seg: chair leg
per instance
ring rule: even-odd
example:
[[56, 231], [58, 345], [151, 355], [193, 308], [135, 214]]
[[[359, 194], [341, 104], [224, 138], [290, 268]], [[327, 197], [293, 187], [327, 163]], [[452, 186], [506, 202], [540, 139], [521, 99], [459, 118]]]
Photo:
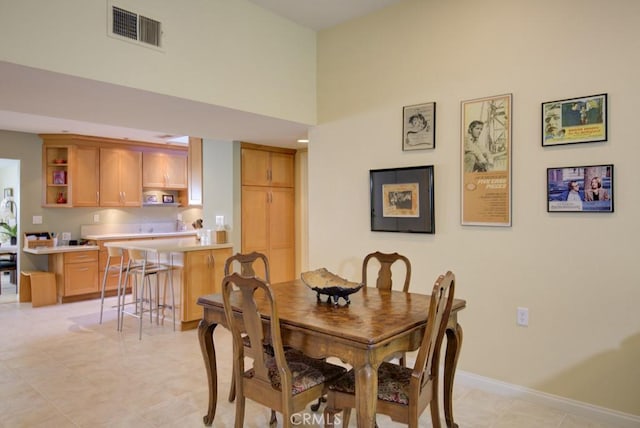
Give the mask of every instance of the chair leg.
[[325, 396], [321, 396], [323, 397], [319, 397], [316, 403], [311, 405], [310, 408], [313, 412], [317, 412], [319, 409], [322, 403], [326, 403], [327, 400]]
[[228, 400], [229, 402], [233, 402], [234, 401], [236, 396], [235, 383], [235, 376], [236, 375], [232, 374], [231, 384], [229, 394]]
[[434, 428], [441, 428], [441, 425], [439, 411], [437, 396], [435, 394], [434, 397], [429, 405], [431, 414], [432, 426]]
[[102, 324], [103, 318], [104, 299], [106, 283], [108, 275], [110, 264], [110, 256], [108, 256], [105, 269], [101, 286], [101, 304], [100, 309], [99, 324]]
[[[277, 425], [277, 418], [275, 410], [272, 409], [271, 411], [271, 415], [269, 423], [270, 426], [274, 426]], [[287, 418], [285, 417], [283, 422], [284, 426], [290, 426], [290, 418]]]

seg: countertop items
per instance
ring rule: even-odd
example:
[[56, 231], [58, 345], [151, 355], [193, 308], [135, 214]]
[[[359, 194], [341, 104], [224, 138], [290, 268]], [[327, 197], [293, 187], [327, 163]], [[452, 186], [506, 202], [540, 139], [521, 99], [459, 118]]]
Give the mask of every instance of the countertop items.
[[175, 238], [195, 236], [197, 232], [196, 230], [191, 230], [187, 231], [161, 232], [136, 233], [130, 232], [118, 232], [98, 234], [89, 234], [81, 236], [83, 239], [96, 240], [119, 239], [144, 238]]

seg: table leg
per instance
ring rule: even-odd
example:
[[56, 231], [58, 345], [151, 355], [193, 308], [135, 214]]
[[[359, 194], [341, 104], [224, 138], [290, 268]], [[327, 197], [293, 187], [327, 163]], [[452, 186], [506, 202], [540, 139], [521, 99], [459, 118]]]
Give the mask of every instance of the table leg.
[[213, 338], [214, 329], [218, 326], [214, 323], [208, 324], [203, 318], [198, 325], [198, 334], [201, 351], [203, 356], [206, 370], [209, 387], [209, 400], [207, 413], [203, 418], [203, 423], [207, 426], [211, 426], [215, 416], [217, 401], [217, 372], [215, 348]]
[[454, 377], [463, 337], [462, 327], [456, 322], [454, 327], [450, 328], [448, 327], [446, 331], [447, 339], [447, 344], [445, 357], [444, 378], [444, 408], [446, 424], [450, 428], [456, 428], [459, 426], [454, 422], [453, 413], [453, 389]]
[[376, 409], [378, 382], [378, 374], [377, 367], [373, 367], [369, 362], [355, 369], [355, 378], [357, 425], [360, 428], [374, 428], [376, 425]]

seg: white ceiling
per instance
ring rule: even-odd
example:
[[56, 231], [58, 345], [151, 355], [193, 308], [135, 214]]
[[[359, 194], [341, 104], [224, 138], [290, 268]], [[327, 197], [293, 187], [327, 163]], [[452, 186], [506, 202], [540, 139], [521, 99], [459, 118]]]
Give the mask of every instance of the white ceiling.
[[[276, 146], [297, 148], [304, 147], [297, 139], [306, 137], [308, 130], [307, 125], [142, 91], [30, 68], [8, 63], [0, 62], [0, 129], [32, 133], [69, 133], [164, 143], [172, 136], [192, 135], [214, 140], [236, 140]], [[254, 3], [301, 25], [316, 30], [324, 29], [366, 14], [402, 0], [249, 0]]]

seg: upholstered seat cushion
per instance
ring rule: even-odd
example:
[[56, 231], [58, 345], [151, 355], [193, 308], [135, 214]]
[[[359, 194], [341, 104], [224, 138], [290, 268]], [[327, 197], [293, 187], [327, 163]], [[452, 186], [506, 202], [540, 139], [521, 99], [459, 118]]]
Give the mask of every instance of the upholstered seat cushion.
[[[408, 405], [409, 401], [409, 385], [412, 369], [401, 366], [393, 363], [383, 362], [378, 369], [378, 399], [391, 402]], [[344, 393], [355, 394], [355, 375], [352, 369], [347, 374], [335, 381], [329, 388]]]
[[[332, 381], [345, 373], [346, 369], [336, 365], [328, 363], [325, 360], [312, 358], [295, 349], [289, 348], [283, 351], [292, 375], [292, 396], [307, 390], [319, 384]], [[269, 369], [269, 375], [273, 389], [281, 390], [281, 381], [274, 358], [268, 358], [266, 362]], [[244, 376], [253, 377], [254, 373], [253, 369], [246, 371]]]

